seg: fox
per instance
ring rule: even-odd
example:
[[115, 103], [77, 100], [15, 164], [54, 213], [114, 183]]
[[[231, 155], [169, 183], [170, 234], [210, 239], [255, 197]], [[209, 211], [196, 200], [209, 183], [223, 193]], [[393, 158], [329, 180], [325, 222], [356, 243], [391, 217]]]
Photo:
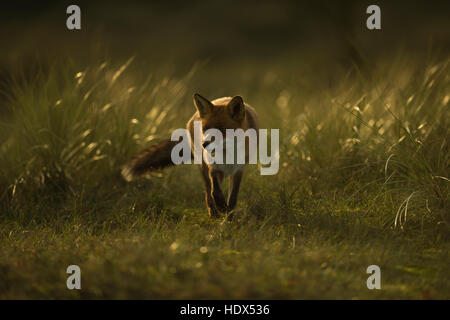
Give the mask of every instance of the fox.
[[[195, 134], [195, 123], [201, 123], [201, 147], [204, 153], [211, 142], [205, 136], [205, 132], [209, 129], [217, 129], [226, 137], [226, 129], [241, 129], [245, 131], [249, 129], [259, 130], [259, 121], [257, 113], [253, 107], [243, 101], [242, 96], [222, 97], [211, 101], [197, 93], [192, 97], [196, 111], [188, 121], [186, 127], [189, 137], [191, 159], [194, 159], [194, 142], [192, 138]], [[210, 217], [215, 218], [219, 217], [224, 213], [232, 212], [236, 207], [245, 165], [249, 163], [249, 159], [256, 150], [249, 148], [248, 137], [246, 137], [245, 154], [245, 162], [240, 164], [236, 163], [229, 164], [211, 163], [202, 160], [200, 164], [196, 164], [199, 168], [202, 179], [204, 183], [206, 208]], [[174, 165], [171, 157], [173, 148], [179, 142], [166, 139], [134, 155], [123, 167], [121, 173], [126, 180], [130, 181], [148, 172], [162, 169]], [[221, 185], [225, 177], [229, 179], [227, 200], [222, 192]], [[226, 146], [222, 146], [226, 154]]]

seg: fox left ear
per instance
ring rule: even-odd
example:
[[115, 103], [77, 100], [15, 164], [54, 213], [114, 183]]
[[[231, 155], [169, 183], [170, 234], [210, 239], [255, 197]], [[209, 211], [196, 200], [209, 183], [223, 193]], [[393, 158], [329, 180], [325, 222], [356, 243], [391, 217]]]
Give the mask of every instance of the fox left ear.
[[194, 104], [197, 109], [199, 114], [201, 118], [203, 118], [208, 114], [212, 112], [214, 106], [213, 105], [209, 100], [205, 98], [198, 94], [194, 94]]
[[230, 101], [227, 106], [227, 108], [232, 118], [239, 121], [243, 120], [245, 116], [245, 106], [242, 97], [238, 96], [234, 96]]

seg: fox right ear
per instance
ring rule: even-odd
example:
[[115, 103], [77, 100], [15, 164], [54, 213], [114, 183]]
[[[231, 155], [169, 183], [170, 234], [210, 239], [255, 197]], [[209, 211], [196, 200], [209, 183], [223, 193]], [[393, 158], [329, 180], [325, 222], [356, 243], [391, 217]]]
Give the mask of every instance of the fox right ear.
[[213, 106], [213, 104], [207, 99], [196, 93], [195, 95], [194, 93], [194, 104], [199, 113], [200, 117], [202, 118], [209, 113], [212, 112]]

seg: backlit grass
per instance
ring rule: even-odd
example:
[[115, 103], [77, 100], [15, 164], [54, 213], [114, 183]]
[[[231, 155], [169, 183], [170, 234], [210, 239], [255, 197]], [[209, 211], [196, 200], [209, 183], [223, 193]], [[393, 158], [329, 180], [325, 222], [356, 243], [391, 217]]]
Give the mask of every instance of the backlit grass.
[[[8, 92], [8, 111], [1, 116], [0, 163], [0, 298], [287, 298], [291, 299], [382, 298], [449, 298], [449, 164], [449, 118], [450, 82], [448, 60], [420, 61], [403, 57], [373, 68], [369, 73], [357, 69], [332, 75], [339, 80], [334, 86], [320, 85], [315, 73], [302, 67], [263, 69], [250, 65], [243, 68], [231, 68], [226, 75], [234, 80], [212, 85], [207, 65], [199, 64], [183, 75], [175, 74], [155, 65], [144, 68], [141, 60], [116, 61], [80, 66], [75, 63], [56, 63], [48, 70], [37, 70], [32, 79], [16, 74]], [[186, 165], [153, 174], [139, 181], [126, 183], [120, 175], [120, 166], [134, 153], [160, 139], [167, 138], [173, 129], [182, 128], [193, 112], [192, 95], [196, 91], [212, 99], [224, 94], [241, 94], [259, 113], [264, 128], [280, 128], [280, 172], [273, 176], [260, 176], [255, 166], [247, 167], [234, 221], [208, 219], [204, 204], [203, 187], [196, 167]], [[66, 267], [72, 264], [80, 265], [82, 272], [82, 291], [66, 289]], [[382, 290], [368, 291], [366, 268], [373, 264], [380, 265], [382, 273]]]

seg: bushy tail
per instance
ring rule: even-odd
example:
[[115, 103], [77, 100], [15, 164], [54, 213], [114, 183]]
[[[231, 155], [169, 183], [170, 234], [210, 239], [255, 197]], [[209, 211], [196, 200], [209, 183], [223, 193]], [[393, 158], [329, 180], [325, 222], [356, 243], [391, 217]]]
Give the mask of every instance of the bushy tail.
[[133, 156], [123, 168], [121, 172], [123, 177], [128, 181], [130, 181], [138, 177], [148, 171], [152, 171], [164, 168], [173, 165], [171, 158], [171, 151], [174, 146], [179, 142], [177, 141], [165, 140], [148, 148]]

